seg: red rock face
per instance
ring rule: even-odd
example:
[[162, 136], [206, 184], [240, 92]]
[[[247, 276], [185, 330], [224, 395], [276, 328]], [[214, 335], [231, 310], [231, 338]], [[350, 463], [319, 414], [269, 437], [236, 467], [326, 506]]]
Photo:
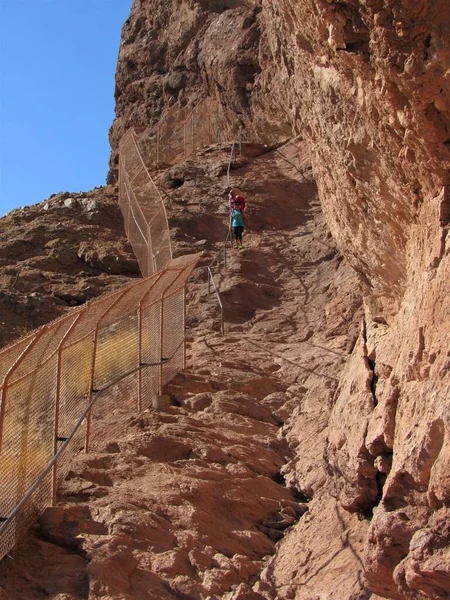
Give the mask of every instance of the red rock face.
[[[76, 523], [68, 532], [43, 523], [44, 534], [68, 548], [80, 538], [90, 561], [88, 570], [81, 560], [67, 565], [73, 570], [71, 597], [147, 598], [150, 589], [156, 597], [221, 598], [225, 600], [283, 599], [308, 600], [446, 599], [450, 593], [450, 277], [449, 226], [450, 92], [448, 76], [450, 14], [444, 1], [333, 0], [192, 1], [136, 0], [123, 30], [116, 80], [116, 120], [111, 130], [112, 151], [110, 181], [114, 183], [119, 140], [129, 126], [147, 127], [208, 95], [220, 101], [229, 119], [245, 125], [248, 139], [259, 135], [276, 142], [297, 134], [308, 145], [326, 226], [316, 204], [302, 144], [302, 168], [289, 173], [278, 155], [240, 163], [236, 184], [248, 193], [254, 230], [245, 255], [232, 258], [223, 293], [232, 334], [223, 340], [208, 337], [217, 324], [211, 302], [203, 299], [205, 283], [197, 274], [189, 301], [199, 308], [190, 323], [196, 334], [189, 352], [193, 368], [169, 389], [181, 405], [170, 414], [142, 421], [142, 440], [123, 425], [125, 439], [102, 448], [104, 454], [121, 451], [111, 481], [127, 480], [125, 499], [135, 491], [136, 479], [159, 480], [166, 494], [154, 492], [149, 505], [161, 511], [166, 498], [171, 520], [170, 536], [159, 522], [143, 523], [144, 534], [133, 551], [133, 535], [125, 531], [125, 546], [112, 516], [124, 503], [88, 458], [67, 484], [64, 520]], [[223, 155], [196, 156], [194, 165], [176, 167], [160, 176], [161, 187], [177, 181], [169, 213], [178, 251], [187, 252], [195, 245], [213, 250], [222, 238]], [[215, 478], [217, 469], [243, 504], [235, 503], [236, 517], [245, 543], [227, 547], [228, 513], [206, 529], [224, 489], [202, 496], [202, 479]], [[32, 547], [6, 568], [0, 581], [12, 598], [24, 589]], [[290, 522], [288, 511], [274, 517], [271, 502], [291, 499], [291, 491], [309, 499], [307, 514], [291, 523], [282, 540], [276, 527]], [[224, 442], [240, 437], [231, 460], [224, 457], [219, 437], [226, 430]], [[144, 458], [153, 461], [142, 470], [128, 469], [146, 443]], [[96, 248], [82, 246], [81, 255], [88, 264], [101, 258]], [[184, 488], [177, 494], [171, 488], [182, 463]], [[270, 478], [280, 469], [289, 491], [276, 487]], [[86, 504], [87, 517], [76, 517], [77, 493]], [[124, 524], [151, 518], [130, 509]], [[240, 418], [244, 418], [252, 439], [243, 443]], [[186, 425], [192, 426], [193, 448], [185, 446]], [[363, 290], [364, 314], [362, 318], [356, 276]], [[192, 481], [186, 463], [198, 468], [200, 475]], [[243, 342], [245, 358], [236, 359], [235, 347]], [[170, 441], [167, 455], [159, 455], [162, 439]], [[36, 558], [33, 575], [39, 578], [43, 566]], [[259, 496], [252, 486], [259, 476], [262, 487]], [[273, 420], [285, 422], [277, 435]], [[96, 533], [105, 536], [98, 551]], [[248, 478], [248, 488], [235, 480]], [[166, 430], [166, 418], [176, 432]]]
[[139, 274], [138, 266], [123, 232], [123, 223], [114, 190], [100, 187], [86, 193], [71, 194], [67, 192], [52, 195], [49, 199], [33, 206], [13, 210], [0, 220], [0, 347], [5, 346], [28, 332], [56, 318], [66, 311], [104, 293], [121, 287]]
[[[396, 312], [404, 292], [408, 276], [408, 245], [412, 224], [417, 220], [424, 202], [436, 196], [448, 181], [450, 117], [448, 81], [445, 76], [448, 60], [448, 15], [441, 16], [443, 6], [438, 2], [416, 4], [409, 2], [384, 3], [380, 2], [280, 2], [272, 3], [264, 2], [265, 28], [272, 54], [256, 84], [262, 94], [276, 95], [289, 113], [294, 129], [310, 140], [315, 174], [330, 226], [343, 251], [350, 257], [355, 268], [367, 279], [368, 293], [377, 308], [388, 315]], [[272, 67], [274, 59], [278, 64], [278, 70]]]
[[[327, 464], [325, 481], [315, 468], [320, 481], [333, 482], [338, 499], [346, 511], [370, 511], [376, 506], [366, 541], [365, 571], [372, 590], [386, 597], [445, 597], [450, 590], [448, 532], [437, 524], [449, 513], [449, 421], [446, 409], [450, 395], [449, 324], [450, 264], [447, 235], [450, 223], [450, 203], [447, 189], [450, 155], [450, 90], [448, 76], [450, 15], [444, 2], [375, 1], [264, 0], [260, 3], [241, 2], [211, 5], [177, 3], [183, 19], [179, 19], [155, 2], [136, 2], [124, 34], [118, 72], [118, 118], [112, 130], [113, 148], [121, 132], [131, 123], [142, 124], [181, 103], [193, 103], [204, 91], [216, 97], [252, 131], [280, 138], [293, 132], [309, 141], [313, 167], [325, 216], [338, 246], [358, 274], [365, 296], [365, 326], [350, 363], [342, 372], [338, 395], [333, 400], [324, 447]], [[159, 98], [137, 99], [129, 109], [132, 72], [126, 65], [127, 58], [146, 55], [151, 55], [149, 76]], [[315, 480], [294, 465], [295, 479], [311, 491]], [[302, 414], [293, 428], [302, 431], [302, 422], [313, 437], [313, 429]], [[141, 42], [134, 41], [132, 32], [140, 27]], [[147, 28], [151, 6], [153, 25]], [[137, 77], [133, 86], [142, 85]]]

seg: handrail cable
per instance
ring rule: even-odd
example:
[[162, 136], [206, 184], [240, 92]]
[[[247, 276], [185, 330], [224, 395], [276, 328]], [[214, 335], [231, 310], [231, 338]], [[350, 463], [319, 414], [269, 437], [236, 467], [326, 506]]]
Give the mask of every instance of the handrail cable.
[[[221, 247], [217, 252], [215, 256], [207, 267], [208, 279], [208, 294], [211, 294], [211, 282], [212, 282], [215, 294], [220, 308], [221, 318], [221, 332], [223, 336], [225, 332], [224, 313], [224, 309], [218, 285], [217, 286], [212, 268], [217, 265], [220, 269], [220, 258], [223, 252], [224, 260], [224, 267], [227, 268], [227, 244], [229, 241], [232, 245], [231, 238], [231, 228], [232, 218], [231, 205], [230, 207], [229, 220], [227, 236]], [[227, 168], [227, 191], [231, 186], [230, 173], [232, 164], [235, 159], [236, 153], [236, 147], [238, 147], [240, 152], [242, 151], [242, 132], [240, 132], [237, 140], [234, 141], [231, 146], [229, 160]]]

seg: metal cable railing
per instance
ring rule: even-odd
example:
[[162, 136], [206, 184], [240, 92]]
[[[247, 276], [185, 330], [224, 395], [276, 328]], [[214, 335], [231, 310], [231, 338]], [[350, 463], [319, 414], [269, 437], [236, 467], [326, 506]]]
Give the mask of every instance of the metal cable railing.
[[[208, 294], [211, 294], [211, 284], [214, 290], [220, 310], [221, 326], [221, 334], [224, 335], [225, 331], [225, 321], [224, 308], [218, 285], [215, 280], [213, 269], [216, 266], [220, 272], [221, 262], [221, 258], [223, 255], [223, 265], [225, 270], [227, 267], [227, 246], [228, 244], [232, 245], [231, 220], [231, 205], [230, 207], [230, 214], [228, 220], [228, 231], [224, 242], [207, 268], [208, 278]], [[231, 188], [231, 181], [230, 174], [232, 165], [236, 157], [236, 150], [242, 151], [242, 134], [239, 133], [238, 141], [232, 142], [227, 170], [227, 189]]]

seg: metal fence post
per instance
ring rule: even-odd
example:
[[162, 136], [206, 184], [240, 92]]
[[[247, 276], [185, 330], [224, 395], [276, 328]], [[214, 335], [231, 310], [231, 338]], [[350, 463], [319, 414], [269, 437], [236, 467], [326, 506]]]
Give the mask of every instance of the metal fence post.
[[151, 231], [150, 226], [148, 223], [146, 232], [147, 238], [146, 242], [147, 244], [147, 271], [145, 275], [143, 272], [143, 276], [153, 274], [157, 269], [155, 268], [153, 251], [151, 241]]
[[164, 337], [164, 294], [161, 298], [160, 315], [160, 362], [159, 385], [159, 394], [162, 394], [163, 380], [163, 359]]
[[186, 121], [183, 126], [183, 138], [184, 156], [184, 160], [185, 162], [187, 158], [186, 141]]
[[157, 129], [157, 141], [156, 162], [157, 166], [159, 166], [160, 158], [160, 126], [158, 126]]
[[142, 371], [141, 367], [142, 363], [142, 299], [139, 303], [138, 312], [138, 408], [137, 406], [139, 414], [142, 410]]
[[[90, 389], [89, 394], [88, 405], [92, 402], [94, 391], [96, 358], [98, 339], [99, 324], [97, 324], [94, 333], [92, 341], [93, 346], [92, 355], [91, 365], [90, 384]], [[85, 448], [85, 452], [88, 453], [89, 449], [90, 434], [91, 424], [91, 414], [92, 410], [89, 410], [86, 417], [86, 425]]]
[[[61, 386], [62, 356], [63, 347], [67, 339], [75, 326], [79, 321], [86, 310], [84, 308], [77, 316], [71, 324], [62, 338], [58, 347], [57, 364], [56, 389], [55, 398], [54, 423], [54, 437], [53, 454], [56, 455], [58, 448], [58, 442], [66, 440], [59, 437], [60, 408]], [[52, 471], [52, 505], [54, 506], [56, 503], [57, 475], [57, 462], [55, 462]]]

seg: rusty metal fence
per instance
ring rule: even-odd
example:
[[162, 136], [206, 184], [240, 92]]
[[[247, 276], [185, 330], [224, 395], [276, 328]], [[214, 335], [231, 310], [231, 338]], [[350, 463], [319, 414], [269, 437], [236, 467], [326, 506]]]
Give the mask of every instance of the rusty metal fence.
[[149, 128], [138, 136], [134, 129], [129, 129], [120, 142], [119, 153], [119, 203], [124, 221], [126, 233], [135, 253], [143, 276], [147, 276], [164, 267], [172, 258], [169, 227], [164, 201], [149, 171], [163, 164], [174, 164], [187, 158], [200, 148], [213, 144], [221, 143], [224, 135], [231, 136], [233, 129], [227, 122], [223, 109], [212, 98], [206, 98], [192, 110], [183, 109], [163, 118], [156, 128]]
[[227, 144], [238, 138], [243, 133], [240, 125], [232, 114], [228, 115], [226, 109], [213, 98], [208, 97], [199, 102], [194, 108], [182, 108], [170, 113], [163, 117], [156, 127], [149, 127], [141, 133], [137, 140], [138, 146], [148, 168], [174, 164], [186, 160], [199, 149], [212, 145]]
[[[54, 501], [56, 487], [67, 471], [69, 458], [75, 452], [97, 446], [106, 427], [114, 426], [117, 411], [130, 410], [140, 411], [150, 407], [156, 394], [185, 364], [185, 284], [199, 257], [195, 255], [174, 259], [157, 273], [73, 311], [0, 352], [0, 482], [0, 559], [8, 552], [41, 512]], [[121, 382], [127, 384], [127, 393], [119, 396], [105, 392]]]
[[119, 205], [124, 219], [125, 231], [137, 258], [141, 272], [144, 277], [157, 272], [171, 261], [172, 255], [169, 227], [164, 202], [143, 160], [137, 143], [138, 139], [133, 129], [129, 130], [122, 139], [120, 149], [119, 174]]
[[[198, 255], [172, 259], [169, 227], [164, 202], [149, 172], [149, 168], [186, 159], [200, 148], [236, 138], [237, 134], [221, 107], [212, 99], [206, 99], [189, 112], [185, 110], [162, 120], [157, 129], [147, 130], [138, 137], [132, 129], [121, 140], [119, 174], [119, 202], [125, 224], [125, 230], [137, 257], [144, 279], [90, 303], [41, 329], [0, 352], [0, 559], [12, 548], [45, 507], [54, 502], [58, 484], [67, 472], [70, 456], [82, 449], [97, 448], [100, 439], [99, 432], [115, 426], [117, 412], [133, 409], [138, 412], [151, 406], [152, 400], [185, 364], [185, 284], [198, 259]], [[117, 397], [110, 391], [126, 381], [127, 393]], [[208, 270], [214, 285], [212, 262]]]

